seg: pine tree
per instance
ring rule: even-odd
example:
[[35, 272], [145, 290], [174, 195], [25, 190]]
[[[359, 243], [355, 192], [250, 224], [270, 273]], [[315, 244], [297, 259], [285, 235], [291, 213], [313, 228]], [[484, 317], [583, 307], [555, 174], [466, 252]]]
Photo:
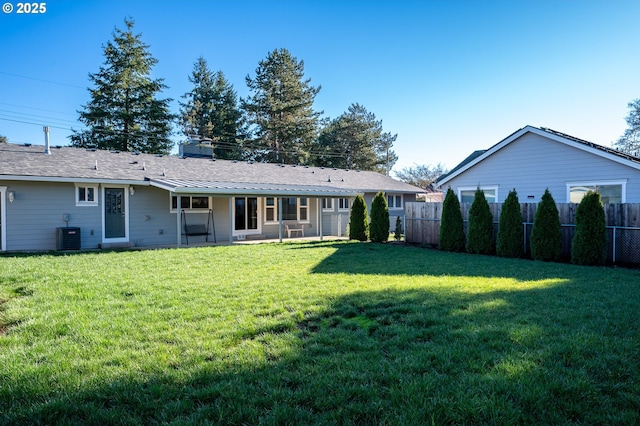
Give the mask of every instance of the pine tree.
[[537, 208], [532, 229], [530, 246], [532, 258], [536, 260], [551, 261], [556, 261], [560, 259], [562, 252], [562, 240], [561, 227], [558, 210], [555, 202], [547, 187]]
[[371, 241], [376, 242], [387, 242], [389, 238], [389, 228], [390, 224], [388, 207], [385, 195], [383, 192], [378, 192], [372, 202], [371, 210], [370, 237]]
[[571, 258], [573, 263], [585, 265], [602, 265], [606, 262], [607, 236], [604, 210], [599, 193], [590, 190], [582, 199], [576, 211], [575, 226], [575, 231], [572, 243], [572, 247]]
[[349, 231], [349, 239], [352, 240], [367, 241], [368, 237], [368, 218], [367, 207], [363, 197], [359, 194], [355, 199], [350, 212]]
[[232, 86], [226, 79], [221, 71], [214, 73], [210, 71], [204, 58], [199, 56], [188, 82], [193, 84], [193, 89], [182, 96], [187, 101], [181, 104], [180, 112], [182, 125], [185, 135], [198, 135], [203, 138], [211, 139], [214, 147], [214, 154], [216, 158], [225, 159], [241, 159], [243, 133], [242, 114], [238, 106], [237, 96]]
[[443, 203], [439, 239], [439, 248], [442, 250], [460, 252], [465, 250], [465, 241], [463, 221], [459, 200], [453, 190], [449, 186]]
[[499, 222], [499, 228], [496, 245], [496, 252], [498, 256], [507, 257], [519, 257], [523, 255], [524, 233], [522, 215], [516, 190], [514, 188], [508, 195], [502, 207]]
[[313, 157], [312, 163], [317, 166], [376, 171], [385, 174], [392, 168], [398, 158], [392, 148], [397, 136], [383, 131], [382, 122], [376, 119], [376, 115], [368, 111], [363, 106], [356, 103], [351, 105], [346, 112], [330, 122], [320, 133], [317, 150], [319, 154]]
[[149, 46], [141, 42], [141, 34], [133, 34], [134, 20], [125, 19], [126, 30], [116, 28], [113, 33], [113, 41], [109, 41], [104, 48], [105, 61], [97, 73], [89, 75], [95, 87], [89, 90], [91, 99], [79, 113], [79, 119], [88, 129], [80, 131], [75, 131], [71, 137], [72, 145], [78, 147], [95, 147], [103, 149], [169, 154], [173, 144], [170, 139], [172, 122], [174, 117], [169, 111], [170, 99], [157, 99], [157, 95], [166, 87], [161, 79], [151, 79], [151, 70], [158, 62], [148, 51]]
[[493, 217], [483, 191], [478, 188], [475, 193], [474, 200], [469, 211], [469, 216], [467, 238], [466, 248], [469, 253], [475, 253], [488, 255], [493, 253]]
[[290, 164], [308, 164], [310, 151], [317, 138], [320, 112], [313, 111], [313, 102], [321, 88], [310, 86], [310, 79], [304, 80], [304, 62], [296, 60], [287, 49], [276, 49], [268, 54], [267, 58], [259, 62], [255, 78], [246, 77], [246, 82], [253, 95], [241, 101], [242, 107], [246, 114], [248, 123], [254, 133], [253, 148], [250, 154], [254, 160]]

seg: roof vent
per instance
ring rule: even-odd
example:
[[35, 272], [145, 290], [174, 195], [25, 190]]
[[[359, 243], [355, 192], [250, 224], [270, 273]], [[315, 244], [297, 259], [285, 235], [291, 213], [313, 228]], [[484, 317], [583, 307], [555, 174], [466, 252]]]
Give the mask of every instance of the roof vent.
[[111, 153], [118, 154], [122, 151], [119, 150], [112, 150]]
[[156, 154], [156, 157], [163, 157], [163, 154]]
[[331, 179], [329, 174], [327, 182], [331, 182]]
[[29, 147], [33, 145], [30, 143], [25, 143], [23, 144], [25, 147]]

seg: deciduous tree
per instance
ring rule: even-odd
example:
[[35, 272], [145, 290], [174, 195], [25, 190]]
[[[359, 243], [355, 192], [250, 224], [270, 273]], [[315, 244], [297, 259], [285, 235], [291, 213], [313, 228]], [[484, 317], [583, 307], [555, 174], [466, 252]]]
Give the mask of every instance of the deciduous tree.
[[625, 119], [628, 125], [628, 127], [620, 138], [614, 143], [614, 147], [623, 152], [640, 157], [640, 98], [628, 103], [629, 113]]

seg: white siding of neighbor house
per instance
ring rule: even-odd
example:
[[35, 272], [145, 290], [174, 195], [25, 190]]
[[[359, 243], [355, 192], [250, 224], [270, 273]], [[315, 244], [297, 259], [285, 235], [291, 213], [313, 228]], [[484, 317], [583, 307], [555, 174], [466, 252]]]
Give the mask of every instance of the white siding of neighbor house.
[[516, 188], [520, 202], [539, 202], [546, 188], [550, 190], [556, 202], [562, 203], [567, 202], [567, 183], [578, 182], [626, 181], [626, 203], [640, 203], [640, 170], [553, 140], [531, 133], [527, 133], [446, 183], [442, 189], [446, 190], [449, 186], [457, 192], [458, 188], [498, 186], [498, 202], [503, 203], [511, 189]]

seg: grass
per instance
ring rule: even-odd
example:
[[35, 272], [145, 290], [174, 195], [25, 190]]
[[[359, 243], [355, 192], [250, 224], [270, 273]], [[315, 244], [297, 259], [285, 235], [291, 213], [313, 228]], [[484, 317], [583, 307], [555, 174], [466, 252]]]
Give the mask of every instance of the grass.
[[636, 270], [587, 267], [443, 252], [393, 244], [327, 242], [236, 246], [147, 251], [0, 256], [0, 424], [469, 424], [637, 424], [640, 420], [640, 272]]

